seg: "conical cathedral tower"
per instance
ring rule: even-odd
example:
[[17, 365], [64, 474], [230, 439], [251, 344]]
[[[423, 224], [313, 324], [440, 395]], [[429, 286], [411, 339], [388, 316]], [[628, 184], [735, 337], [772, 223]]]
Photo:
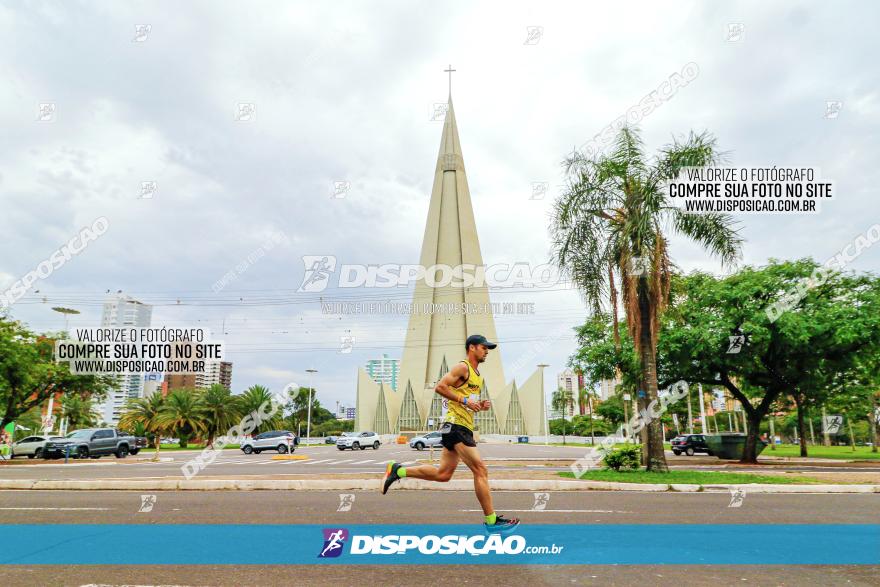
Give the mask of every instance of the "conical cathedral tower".
[[[434, 428], [439, 424], [437, 395], [433, 390], [438, 380], [456, 363], [466, 358], [465, 339], [472, 334], [481, 334], [493, 341], [497, 340], [488, 289], [482, 276], [483, 262], [453, 104], [450, 95], [442, 133], [419, 263], [426, 271], [426, 275], [417, 281], [413, 297], [414, 311], [409, 320], [395, 393], [390, 387], [372, 382], [363, 370], [359, 375], [356, 428], [386, 434], [403, 430], [425, 430]], [[537, 415], [516, 426], [515, 433], [505, 430], [511, 395], [516, 399], [515, 384], [506, 385], [501, 356], [504, 343], [499, 340], [499, 345], [479, 368], [486, 384], [482, 395], [492, 400], [492, 411], [478, 414], [477, 424], [484, 433], [525, 434], [532, 419], [533, 434], [539, 433], [543, 403], [538, 395], [519, 388], [518, 406], [523, 409], [531, 408]], [[447, 267], [461, 272], [449, 280]], [[462, 287], [462, 281], [471, 281], [474, 286]], [[477, 309], [471, 312], [462, 311], [464, 306]], [[379, 429], [386, 421], [388, 429]]]
[[[473, 287], [461, 287], [459, 279], [448, 280], [450, 284], [434, 287], [443, 277], [439, 270], [435, 275], [418, 280], [412, 301], [419, 308], [429, 304], [448, 305], [474, 304], [481, 309], [474, 313], [441, 310], [433, 313], [415, 313], [410, 316], [399, 375], [398, 389], [405, 389], [408, 382], [416, 392], [429, 388], [431, 395], [445, 362], [446, 370], [465, 357], [464, 342], [469, 334], [482, 334], [493, 341], [497, 338], [494, 320], [490, 310], [488, 290], [484, 283]], [[419, 263], [429, 271], [432, 266], [462, 267], [464, 273], [473, 276], [483, 262], [459, 137], [454, 108], [450, 97], [435, 170], [431, 197]], [[505, 382], [499, 345], [480, 368], [489, 389], [501, 390]]]

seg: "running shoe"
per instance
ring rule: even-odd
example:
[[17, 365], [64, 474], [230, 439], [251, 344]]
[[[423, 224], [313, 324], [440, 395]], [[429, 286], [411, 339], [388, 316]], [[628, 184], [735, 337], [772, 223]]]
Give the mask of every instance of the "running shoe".
[[515, 527], [519, 525], [520, 521], [518, 518], [513, 518], [509, 519], [504, 517], [501, 515], [497, 515], [495, 524], [484, 523], [487, 532], [495, 532], [506, 533], [512, 531]]
[[389, 488], [395, 481], [398, 481], [402, 478], [397, 475], [397, 472], [402, 466], [394, 461], [390, 461], [387, 465], [385, 474], [382, 483], [382, 495], [386, 494]]

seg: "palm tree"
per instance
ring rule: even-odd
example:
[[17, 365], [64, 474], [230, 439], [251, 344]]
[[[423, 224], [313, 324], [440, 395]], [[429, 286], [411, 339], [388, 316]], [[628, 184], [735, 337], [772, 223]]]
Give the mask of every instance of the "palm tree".
[[88, 396], [84, 397], [77, 394], [65, 394], [61, 400], [62, 411], [63, 415], [68, 421], [67, 428], [73, 430], [94, 426], [97, 422], [97, 417], [94, 411], [94, 406], [95, 402]]
[[552, 393], [551, 404], [552, 409], [561, 411], [563, 422], [563, 444], [566, 445], [566, 412], [574, 401], [572, 391], [562, 388], [560, 388]]
[[181, 448], [186, 448], [188, 440], [193, 436], [206, 432], [206, 422], [205, 411], [201, 401], [201, 395], [197, 389], [179, 388], [170, 392], [165, 398], [164, 405], [158, 417], [160, 424], [178, 436]]
[[595, 435], [594, 430], [593, 405], [592, 401], [593, 397], [593, 391], [586, 386], [579, 390], [579, 402], [581, 406], [586, 405], [587, 407], [587, 413], [590, 423], [591, 446], [594, 442]]
[[[594, 312], [599, 313], [608, 293], [611, 300], [612, 310], [616, 310], [615, 273], [620, 284], [628, 331], [635, 343], [640, 363], [640, 391], [637, 399], [641, 410], [657, 399], [656, 348], [659, 320], [668, 300], [670, 274], [673, 266], [668, 255], [666, 233], [668, 228], [695, 241], [715, 255], [726, 265], [735, 263], [739, 257], [742, 240], [731, 217], [723, 214], [686, 214], [669, 202], [664, 183], [686, 167], [701, 167], [720, 163], [721, 155], [716, 149], [715, 140], [707, 133], [689, 135], [682, 143], [677, 140], [662, 150], [653, 163], [646, 160], [641, 139], [635, 129], [624, 127], [619, 133], [610, 153], [588, 157], [576, 152], [566, 160], [569, 184], [555, 204], [551, 228], [554, 260], [564, 275], [572, 280]], [[646, 465], [648, 470], [666, 471], [661, 422], [653, 420], [646, 428]]]
[[129, 400], [124, 411], [120, 417], [119, 428], [134, 430], [142, 426], [146, 434], [153, 436], [156, 450], [153, 458], [158, 462], [161, 442], [161, 437], [166, 430], [160, 419], [160, 415], [164, 407], [164, 399], [161, 393], [154, 393], [148, 397]]
[[[274, 399], [268, 388], [260, 385], [253, 385], [244, 392], [240, 397], [242, 414], [251, 414], [255, 412], [261, 413], [260, 407], [263, 405], [270, 406]], [[253, 434], [279, 428], [283, 425], [283, 414], [280, 409], [272, 416], [259, 422], [253, 430]]]
[[229, 389], [219, 384], [214, 384], [203, 393], [201, 401], [203, 407], [208, 444], [212, 447], [215, 437], [226, 433], [229, 429], [240, 421], [243, 415], [241, 408], [241, 397], [232, 395]]

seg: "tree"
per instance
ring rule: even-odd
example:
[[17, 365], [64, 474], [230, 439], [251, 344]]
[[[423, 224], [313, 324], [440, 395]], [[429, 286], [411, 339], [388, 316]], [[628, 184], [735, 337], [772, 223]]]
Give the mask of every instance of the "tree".
[[154, 393], [148, 397], [129, 400], [119, 420], [119, 427], [123, 429], [132, 430], [142, 427], [148, 437], [152, 436], [152, 440], [156, 449], [153, 460], [158, 461], [159, 457], [162, 436], [168, 429], [161, 417], [164, 407], [164, 397], [159, 393]]
[[[259, 385], [253, 385], [244, 392], [240, 397], [240, 405], [242, 414], [261, 413], [261, 406], [271, 406], [274, 401], [274, 398], [267, 387]], [[279, 428], [283, 426], [283, 413], [279, 410], [272, 416], [257, 423], [252, 434], [257, 434], [263, 432]]]
[[[674, 231], [699, 243], [726, 264], [733, 264], [739, 256], [741, 241], [731, 217], [720, 214], [687, 214], [669, 202], [664, 183], [686, 167], [701, 167], [717, 163], [720, 158], [713, 138], [707, 134], [691, 134], [682, 142], [676, 141], [662, 150], [654, 163], [647, 160], [637, 130], [625, 127], [620, 131], [611, 153], [590, 158], [576, 153], [565, 162], [570, 179], [566, 192], [556, 201], [552, 223], [553, 257], [560, 270], [573, 281], [595, 313], [599, 313], [607, 295], [615, 290], [614, 273], [619, 276], [628, 332], [634, 341], [640, 364], [637, 399], [641, 411], [659, 397], [655, 355], [660, 318], [667, 303], [671, 265], [664, 226], [671, 226]], [[647, 470], [668, 471], [664, 453], [661, 423], [653, 420], [647, 427], [646, 440]], [[611, 295], [612, 309], [616, 311], [616, 297]]]
[[877, 444], [880, 439], [880, 433], [878, 433], [878, 425], [880, 425], [880, 353], [858, 359], [853, 371], [854, 391], [865, 398], [860, 407], [867, 417], [868, 433], [872, 447], [872, 452], [878, 452]]
[[[296, 390], [291, 390], [292, 402], [292, 412], [289, 417], [292, 427], [298, 428], [302, 425], [305, 429], [308, 416], [309, 394], [309, 388], [301, 387]], [[317, 398], [317, 393], [313, 387], [311, 390], [311, 401], [312, 407], [311, 412], [312, 418], [312, 422], [316, 423], [316, 415], [322, 408]], [[324, 410], [330, 418], [332, 416], [329, 411]]]
[[[313, 436], [341, 435], [344, 432], [349, 432], [353, 431], [354, 420], [344, 420], [330, 419], [320, 423], [316, 426], [313, 426], [312, 431]], [[295, 425], [291, 427], [295, 430]]]
[[819, 266], [813, 261], [807, 259], [798, 261], [772, 262], [761, 268], [746, 267], [722, 279], [700, 272], [673, 278], [671, 306], [665, 316], [658, 352], [659, 380], [668, 384], [679, 380], [726, 388], [742, 405], [748, 419], [748, 432], [742, 462], [757, 463], [757, 441], [761, 423], [783, 394], [791, 394], [799, 409], [799, 435], [804, 448], [806, 435], [802, 408], [807, 398], [821, 398], [840, 389], [842, 378], [851, 371], [859, 358], [876, 354], [880, 340], [880, 279], [832, 274], [820, 285], [808, 289], [795, 307], [771, 321], [767, 308], [779, 295], [792, 290]]
[[618, 395], [613, 395], [601, 402], [596, 409], [596, 414], [609, 423], [612, 429], [617, 429], [619, 425], [624, 423], [625, 419], [625, 413], [623, 405], [623, 399]]
[[0, 429], [21, 415], [44, 404], [53, 395], [58, 393], [103, 399], [113, 383], [112, 378], [104, 376], [70, 374], [68, 362], [54, 362], [54, 339], [32, 333], [20, 323], [0, 316], [0, 411]]
[[196, 435], [206, 433], [207, 429], [205, 408], [201, 401], [200, 393], [196, 389], [182, 388], [177, 388], [168, 393], [158, 417], [161, 426], [178, 436], [180, 448], [186, 448], [189, 439]]
[[75, 430], [81, 428], [88, 428], [96, 425], [97, 421], [97, 416], [94, 411], [95, 402], [89, 395], [67, 394], [61, 397], [61, 404], [63, 416], [67, 419], [67, 425], [69, 430]]
[[241, 397], [232, 395], [230, 390], [221, 384], [214, 384], [202, 393], [201, 400], [205, 420], [204, 425], [207, 436], [207, 444], [213, 447], [213, 442], [216, 437], [224, 434], [241, 420], [243, 413], [241, 407]]
[[551, 402], [551, 406], [553, 410], [562, 412], [562, 418], [563, 444], [566, 444], [566, 424], [567, 420], [565, 415], [574, 400], [573, 393], [569, 390], [562, 388], [560, 388], [552, 393]]

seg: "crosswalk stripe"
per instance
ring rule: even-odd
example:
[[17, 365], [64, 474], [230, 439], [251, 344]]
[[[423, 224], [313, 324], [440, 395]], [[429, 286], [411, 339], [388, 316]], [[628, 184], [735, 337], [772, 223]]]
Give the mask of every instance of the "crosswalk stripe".
[[331, 459], [323, 459], [325, 460], [310, 461], [306, 461], [305, 464], [316, 464], [323, 463], [333, 460]]
[[354, 459], [345, 459], [347, 460], [337, 461], [333, 461], [331, 464], [335, 465], [345, 463], [351, 462]]
[[369, 460], [359, 461], [352, 464], [362, 464], [374, 462], [374, 459], [367, 459]]

